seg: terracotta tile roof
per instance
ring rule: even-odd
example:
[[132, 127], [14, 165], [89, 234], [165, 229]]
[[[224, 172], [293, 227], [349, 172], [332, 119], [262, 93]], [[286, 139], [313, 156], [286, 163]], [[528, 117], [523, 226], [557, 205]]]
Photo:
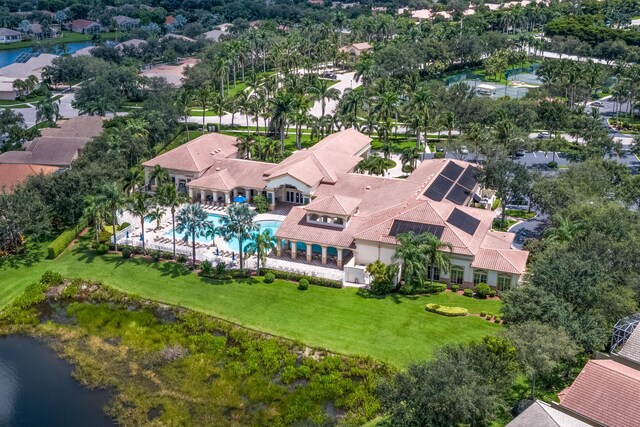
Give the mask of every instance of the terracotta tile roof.
[[530, 252], [516, 249], [481, 249], [476, 253], [471, 268], [496, 270], [502, 272], [517, 274], [523, 274], [526, 269], [526, 263]]
[[640, 418], [638, 410], [638, 402], [640, 402], [640, 371], [611, 360], [590, 360], [586, 365], [570, 387], [566, 389], [559, 395], [560, 405], [597, 422], [610, 427], [640, 427]]
[[350, 48], [352, 47], [360, 51], [365, 51], [373, 48], [374, 47], [370, 44], [366, 42], [362, 42], [360, 43], [355, 43], [350, 45], [344, 46], [339, 49], [341, 51], [346, 51]]
[[640, 364], [640, 327], [636, 326], [633, 332], [627, 339], [622, 348], [618, 354], [628, 359]]
[[77, 28], [87, 28], [91, 26], [98, 25], [99, 25], [99, 23], [95, 21], [83, 19], [72, 20], [71, 23], [72, 27]]
[[10, 193], [15, 186], [16, 185], [26, 180], [30, 175], [36, 175], [41, 173], [45, 174], [49, 174], [59, 170], [61, 168], [54, 166], [50, 166], [30, 164], [0, 164], [0, 194], [3, 191]]
[[334, 195], [315, 199], [312, 202], [305, 206], [306, 211], [310, 211], [341, 215], [351, 215], [362, 200], [361, 199], [338, 195]]
[[338, 173], [344, 173], [352, 171], [361, 159], [357, 154], [362, 151], [370, 145], [370, 138], [353, 129], [347, 129], [330, 135], [307, 150], [301, 150], [294, 153], [267, 172], [268, 180], [282, 176], [288, 175], [309, 186], [314, 186], [321, 182], [334, 183], [338, 180]]
[[331, 226], [307, 222], [306, 217], [307, 211], [302, 207], [294, 207], [287, 216], [274, 235], [280, 238], [288, 239], [294, 241], [300, 241], [343, 248], [347, 248], [352, 244], [353, 240], [349, 227], [356, 226], [353, 222], [360, 222], [358, 218], [351, 219], [347, 229], [343, 229]]
[[207, 170], [203, 176], [188, 183], [187, 186], [193, 188], [197, 188], [226, 191], [232, 190], [233, 188], [240, 187], [256, 189], [260, 189], [265, 188], [264, 171], [274, 166], [270, 163], [260, 162], [241, 159], [222, 159], [214, 161], [213, 165]]
[[164, 168], [168, 169], [200, 173], [206, 170], [212, 166], [216, 160], [237, 156], [237, 138], [217, 133], [210, 133], [199, 137], [170, 151], [143, 163], [143, 166], [152, 167], [159, 165]]
[[589, 427], [592, 426], [561, 411], [555, 407], [538, 399], [505, 427]]

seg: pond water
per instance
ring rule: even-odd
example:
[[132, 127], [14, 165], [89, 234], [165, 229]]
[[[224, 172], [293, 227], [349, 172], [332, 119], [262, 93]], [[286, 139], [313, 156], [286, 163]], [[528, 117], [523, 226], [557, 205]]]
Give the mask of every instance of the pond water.
[[[12, 64], [19, 55], [26, 52], [28, 53], [33, 51], [30, 47], [25, 47], [27, 48], [23, 48], [4, 50], [0, 50], [0, 67]], [[92, 44], [89, 40], [84, 42], [77, 42], [65, 43], [66, 48], [68, 53], [74, 53], [79, 50], [85, 47], [91, 46]]]
[[0, 426], [90, 426], [95, 427], [116, 425], [113, 421], [105, 415], [102, 409], [109, 399], [109, 392], [105, 390], [88, 390], [71, 377], [72, 366], [58, 357], [46, 344], [26, 336], [8, 336], [0, 339]]

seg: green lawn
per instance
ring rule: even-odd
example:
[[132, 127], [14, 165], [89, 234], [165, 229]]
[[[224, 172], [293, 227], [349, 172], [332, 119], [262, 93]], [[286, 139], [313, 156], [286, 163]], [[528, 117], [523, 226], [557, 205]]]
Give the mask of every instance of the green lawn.
[[153, 263], [137, 259], [125, 260], [116, 255], [96, 256], [82, 244], [68, 249], [57, 260], [44, 260], [41, 252], [31, 250], [29, 257], [4, 259], [0, 261], [0, 307], [4, 307], [29, 284], [37, 280], [45, 270], [54, 270], [70, 277], [80, 277], [98, 280], [121, 290], [161, 302], [191, 308], [254, 329], [300, 341], [311, 346], [329, 349], [341, 353], [367, 355], [401, 366], [430, 357], [435, 349], [449, 343], [466, 342], [499, 331], [502, 327], [475, 316], [451, 318], [425, 312], [425, 305], [430, 302], [447, 305], [465, 307], [472, 313], [483, 311], [499, 312], [501, 302], [479, 300], [450, 293], [421, 297], [388, 296], [384, 298], [366, 298], [354, 289], [335, 289], [311, 286], [307, 292], [299, 291], [295, 284], [282, 281], [267, 285], [259, 278], [221, 284], [208, 282], [174, 263]]

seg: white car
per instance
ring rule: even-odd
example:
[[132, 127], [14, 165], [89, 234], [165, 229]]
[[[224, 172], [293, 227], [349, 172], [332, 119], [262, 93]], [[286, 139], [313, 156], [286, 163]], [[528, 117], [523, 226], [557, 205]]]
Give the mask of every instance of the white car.
[[605, 106], [603, 102], [599, 101], [596, 101], [590, 104], [593, 109], [593, 107], [598, 108], [604, 108]]
[[465, 146], [461, 146], [458, 150], [459, 153], [464, 155], [468, 155], [469, 153], [469, 151], [467, 147]]
[[551, 137], [550, 133], [545, 131], [541, 132], [539, 132], [537, 136], [538, 139], [550, 139]]

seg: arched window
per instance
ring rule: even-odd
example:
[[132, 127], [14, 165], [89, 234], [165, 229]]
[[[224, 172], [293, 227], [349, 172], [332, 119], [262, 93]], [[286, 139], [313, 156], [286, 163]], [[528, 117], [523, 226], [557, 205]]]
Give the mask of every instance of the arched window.
[[453, 284], [459, 284], [459, 285], [463, 284], [464, 278], [464, 268], [459, 266], [453, 266], [451, 267], [450, 276], [450, 282]]
[[319, 217], [317, 214], [311, 214], [309, 217], [310, 220], [313, 221], [318, 221]]

